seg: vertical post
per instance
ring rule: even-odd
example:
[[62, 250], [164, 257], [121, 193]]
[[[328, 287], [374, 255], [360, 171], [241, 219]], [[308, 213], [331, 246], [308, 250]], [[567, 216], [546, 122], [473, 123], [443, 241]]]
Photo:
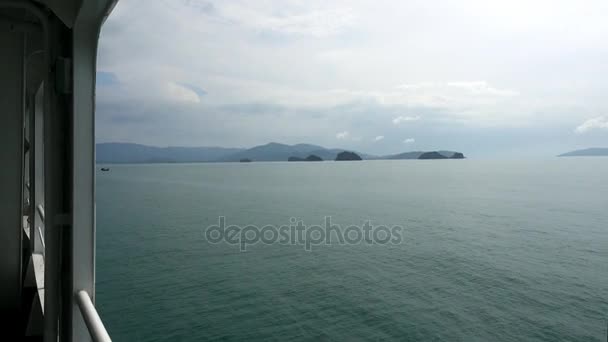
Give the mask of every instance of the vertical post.
[[43, 234], [45, 231], [43, 218], [37, 209], [38, 205], [44, 206], [44, 189], [45, 185], [44, 176], [44, 156], [43, 143], [44, 139], [43, 130], [44, 125], [43, 121], [44, 105], [44, 83], [40, 87], [35, 93], [33, 101], [33, 115], [34, 121], [33, 134], [34, 138], [31, 147], [33, 152], [34, 160], [32, 164], [33, 174], [33, 178], [31, 190], [34, 201], [33, 203], [36, 213], [32, 222], [33, 232], [34, 235], [30, 235], [34, 241], [33, 252], [44, 255], [44, 249], [41, 241], [44, 237], [39, 233], [38, 228]]
[[89, 1], [83, 2], [73, 27], [72, 81], [73, 114], [72, 137], [72, 228], [71, 257], [72, 275], [71, 336], [71, 341], [90, 341], [91, 337], [82, 315], [79, 311], [76, 299], [77, 293], [86, 292], [94, 305], [95, 301], [95, 118], [94, 114], [95, 106], [95, 88], [97, 49], [100, 29], [103, 21], [117, 0], [100, 0], [95, 2]]
[[61, 273], [61, 258], [62, 250], [61, 241], [62, 231], [67, 223], [65, 219], [65, 199], [66, 193], [65, 166], [67, 157], [65, 153], [66, 118], [67, 114], [60, 105], [53, 85], [56, 80], [52, 61], [55, 61], [60, 44], [61, 36], [55, 19], [50, 19], [47, 25], [46, 37], [48, 42], [45, 58], [45, 70], [46, 74], [43, 93], [43, 118], [44, 124], [43, 131], [44, 141], [43, 145], [44, 165], [45, 238], [45, 277], [44, 324], [44, 342], [57, 342], [59, 334], [60, 311], [61, 295], [61, 282], [63, 277], [70, 276]]
[[[31, 175], [32, 173], [32, 160], [33, 153], [31, 149], [32, 137], [32, 129], [31, 129], [33, 120], [28, 102], [27, 80], [28, 50], [28, 36], [25, 31], [23, 34], [23, 52], [22, 75], [22, 102], [23, 120], [24, 124], [23, 131], [24, 138], [23, 145], [23, 160], [22, 191], [22, 207], [28, 211], [26, 212], [22, 212], [22, 217], [27, 216], [28, 223], [28, 228], [30, 232], [29, 246], [28, 246], [30, 254], [33, 246], [31, 233], [32, 231], [32, 227], [33, 215], [35, 212], [32, 193], [30, 189], [32, 181]], [[26, 199], [28, 205], [25, 207]]]
[[71, 337], [73, 341], [90, 341], [91, 338], [85, 322], [76, 302], [76, 293], [84, 290], [95, 304], [95, 131], [94, 122], [95, 86], [97, 47], [100, 25], [91, 14], [86, 11], [91, 9], [84, 5], [74, 27], [73, 54], [72, 66], [73, 70], [73, 90], [72, 163], [72, 228], [72, 293], [74, 297], [72, 304], [72, 329]]
[[[17, 33], [2, 29], [0, 33], [0, 41], [3, 49], [0, 55], [0, 88], [2, 92], [0, 99], [0, 126], [2, 130], [0, 137], [0, 162], [10, 167], [3, 167], [0, 171], [0, 238], [2, 245], [0, 252], [0, 313], [17, 312], [20, 308], [21, 275], [23, 218], [22, 214], [23, 202], [23, 139], [23, 106], [22, 96], [23, 38]], [[14, 317], [5, 317], [9, 319]]]
[[29, 207], [30, 210], [28, 214], [29, 220], [30, 242], [30, 253], [34, 253], [35, 251], [36, 229], [37, 231], [36, 220], [37, 212], [36, 208], [38, 199], [37, 194], [36, 174], [35, 170], [36, 166], [36, 140], [37, 142], [36, 131], [35, 103], [33, 94], [28, 94], [26, 104], [27, 102], [27, 109], [29, 121], [29, 179], [29, 185], [28, 189], [30, 206]]

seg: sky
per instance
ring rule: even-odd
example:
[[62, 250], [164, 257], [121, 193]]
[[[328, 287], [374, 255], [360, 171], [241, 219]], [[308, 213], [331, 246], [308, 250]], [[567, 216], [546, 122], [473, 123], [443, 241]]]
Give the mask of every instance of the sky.
[[131, 142], [159, 146], [204, 146], [249, 147], [270, 142], [309, 143], [376, 154], [386, 154], [417, 150], [457, 150], [471, 157], [543, 157], [587, 147], [608, 147], [608, 19], [608, 1], [516, 0], [419, 0], [397, 1], [237, 0], [233, 1], [177, 0], [120, 0], [101, 30], [98, 58], [96, 138], [98, 142]]

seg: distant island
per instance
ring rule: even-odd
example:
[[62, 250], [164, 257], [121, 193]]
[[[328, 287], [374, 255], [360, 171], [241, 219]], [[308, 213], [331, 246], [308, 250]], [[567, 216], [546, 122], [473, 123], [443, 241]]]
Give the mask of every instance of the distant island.
[[[158, 147], [129, 143], [100, 143], [96, 145], [96, 162], [102, 164], [137, 163], [175, 163], [208, 162], [297, 161], [342, 160], [398, 160], [421, 159], [463, 159], [464, 155], [460, 152], [444, 150], [432, 151], [422, 151], [406, 152], [398, 154], [380, 156], [363, 153], [356, 151], [350, 151], [340, 148], [326, 148], [321, 146], [308, 144], [300, 144], [290, 145], [274, 142], [249, 148], [199, 147]], [[349, 152], [338, 159], [338, 155], [344, 152]]]
[[422, 154], [417, 158], [421, 160], [438, 159], [448, 159], [448, 157], [436, 151], [432, 151], [434, 152], [426, 152]]
[[357, 154], [353, 152], [344, 151], [337, 154], [335, 161], [358, 161], [363, 159]]
[[[405, 152], [400, 154], [377, 157], [376, 159], [398, 160], [415, 159], [465, 159], [464, 153], [451, 151], [443, 150], [438, 151], [419, 151]], [[433, 154], [428, 155], [421, 158], [424, 154], [431, 153]], [[428, 158], [428, 156], [434, 156], [437, 158]]]
[[589, 148], [585, 149], [577, 150], [558, 155], [558, 157], [567, 157], [588, 156], [608, 156], [608, 148]]
[[293, 156], [288, 158], [288, 161], [293, 162], [312, 161], [323, 161], [323, 159], [317, 155], [311, 154], [305, 158], [295, 157]]

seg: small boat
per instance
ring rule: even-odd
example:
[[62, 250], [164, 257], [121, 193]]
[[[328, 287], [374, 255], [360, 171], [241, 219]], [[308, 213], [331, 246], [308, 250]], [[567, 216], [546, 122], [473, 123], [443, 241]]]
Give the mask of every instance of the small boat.
[[108, 168], [101, 168], [101, 171], [110, 171], [110, 169]]

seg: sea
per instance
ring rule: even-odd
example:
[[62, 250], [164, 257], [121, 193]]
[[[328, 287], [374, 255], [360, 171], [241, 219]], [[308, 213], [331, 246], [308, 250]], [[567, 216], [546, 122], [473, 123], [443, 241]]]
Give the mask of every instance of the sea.
[[[101, 165], [111, 168], [108, 172], [96, 171], [97, 255], [96, 266], [96, 305], [113, 341], [603, 341], [607, 340], [608, 310], [608, 158], [579, 157], [536, 160], [422, 160]], [[297, 221], [315, 232], [306, 243], [290, 235], [288, 241], [277, 239], [271, 227], [294, 226]], [[387, 227], [377, 237], [357, 239], [356, 229], [366, 224]], [[318, 239], [327, 220], [337, 227], [331, 241]], [[399, 238], [386, 242], [385, 235], [397, 226]], [[350, 228], [352, 238], [342, 241], [336, 237]], [[235, 227], [231, 236], [219, 234], [229, 226]]]

